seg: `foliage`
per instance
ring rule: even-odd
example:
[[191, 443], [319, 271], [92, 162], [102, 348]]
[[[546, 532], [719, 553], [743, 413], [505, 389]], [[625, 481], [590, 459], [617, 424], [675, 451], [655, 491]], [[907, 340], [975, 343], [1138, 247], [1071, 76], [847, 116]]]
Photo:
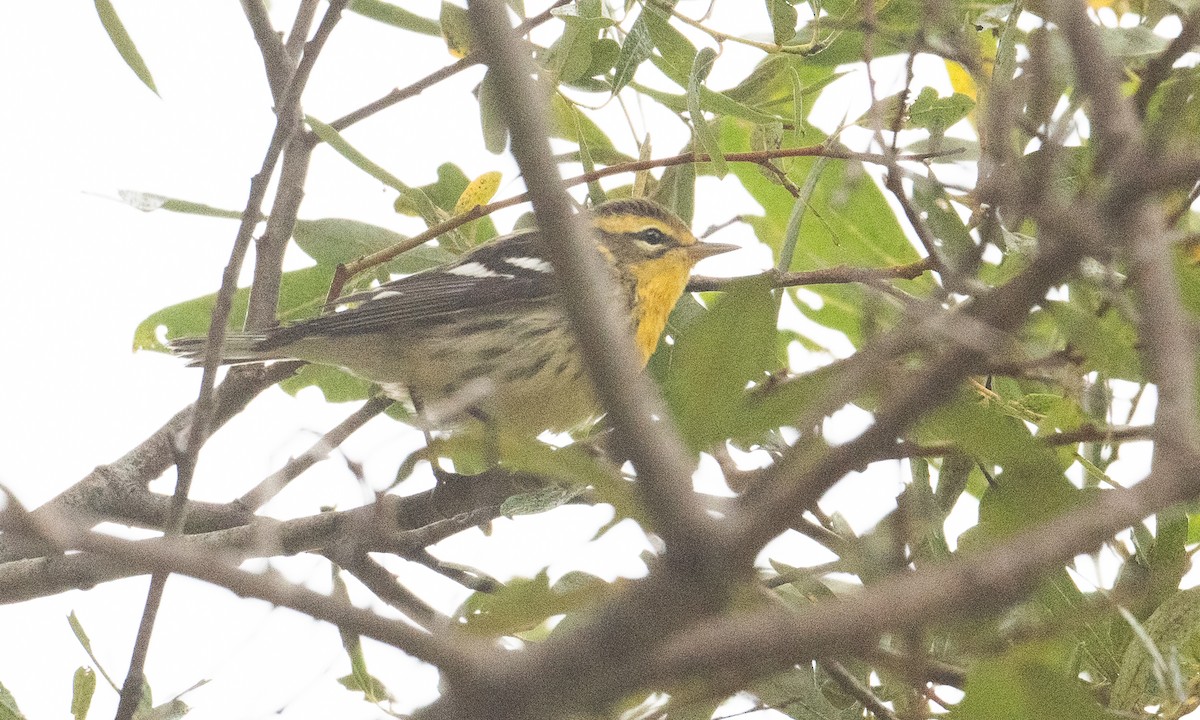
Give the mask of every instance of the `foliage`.
[[[766, 1], [759, 26], [742, 38], [695, 15], [698, 8], [665, 0], [576, 0], [550, 9], [532, 47], [563, 174], [590, 173], [572, 184], [577, 197], [653, 196], [689, 220], [735, 183], [758, 209], [737, 218], [771, 254], [773, 271], [679, 303], [650, 368], [690, 457], [714, 456], [749, 506], [772, 510], [765, 498], [794, 500], [785, 526], [820, 542], [837, 559], [808, 569], [768, 555], [759, 577], [731, 591], [715, 612], [698, 601], [662, 641], [720, 617], [784, 606], [796, 616], [871, 593], [873, 587], [1039, 540], [1027, 534], [1122, 492], [1110, 473], [1126, 440], [1145, 440], [1150, 431], [1127, 428], [1164, 352], [1146, 334], [1147, 290], [1134, 284], [1140, 268], [1125, 236], [1139, 226], [1121, 211], [1158, 212], [1178, 238], [1192, 232], [1200, 76], [1155, 29], [1196, 25], [1194, 2], [1090, 3], [1101, 8], [1102, 47], [1119, 71], [1096, 79], [1078, 65], [1080, 39], [1067, 36], [1048, 2]], [[932, 717], [951, 684], [965, 693], [949, 712], [956, 718], [1102, 717], [1109, 708], [1134, 716], [1182, 713], [1197, 686], [1195, 592], [1178, 589], [1200, 536], [1186, 506], [1148, 505], [1127, 539], [1096, 540], [1087, 550], [1118, 571], [1114, 587], [1096, 587], [1067, 572], [1067, 558], [1011, 597], [976, 597], [980, 609], [881, 630], [877, 638], [847, 644], [841, 666], [800, 646], [789, 659], [713, 673], [615, 685], [627, 693], [572, 701], [612, 716], [709, 717], [729, 697], [796, 718], [847, 718], [893, 711], [905, 717]], [[444, 234], [352, 277], [345, 290], [439, 265], [501, 232], [487, 215], [500, 182], [496, 170], [473, 179], [458, 166], [387, 168], [342, 134], [352, 122], [305, 119], [305, 139], [326, 144], [389, 191], [380, 201]], [[422, 459], [485, 470], [498, 447], [500, 469], [570, 486], [511, 493], [492, 515], [555, 511], [570, 502], [606, 502], [653, 532], [655, 509], [629, 486], [647, 482], [578, 450], [604, 444], [581, 433], [567, 452], [502, 438], [435, 443], [403, 467], [406, 474]], [[574, 572], [557, 580], [543, 573], [476, 592], [454, 616], [466, 636], [519, 637], [525, 647], [552, 643], [585, 624], [633, 583]], [[277, 315], [285, 321], [319, 314], [339, 267], [408, 240], [390, 230], [348, 218], [298, 219], [289, 236], [314, 264], [281, 274]], [[893, 513], [861, 536], [817, 500], [841, 475], [877, 462], [907, 462], [907, 480]], [[421, 17], [400, 3], [354, 0], [349, 9], [405, 33], [442, 34], [450, 60], [478, 61], [465, 10], [446, 2], [438, 19]], [[1122, 155], [1100, 132], [1113, 108], [1098, 107], [1101, 82], [1110, 82], [1163, 170], [1139, 183], [1113, 175]], [[163, 350], [163, 339], [205, 332], [219, 297], [214, 293], [152, 312], [135, 330], [135, 349]], [[847, 406], [867, 411], [890, 436], [843, 464], [824, 432]], [[678, 147], [662, 147], [603, 120], [602, 108], [617, 103], [686, 125], [688, 138]], [[479, 82], [480, 145], [499, 155], [510, 145], [494, 70]], [[313, 384], [335, 403], [366, 399], [375, 388], [334, 368], [311, 368], [286, 383], [289, 391]], [[1193, 325], [1200, 307], [1195, 245], [1180, 244], [1168, 269]], [[342, 630], [353, 672], [341, 682], [373, 703], [389, 698], [384, 681], [368, 673], [357, 634]], [[844, 81], [865, 59], [905, 76], [899, 91], [877, 98]], [[110, 35], [137, 76], [153, 89], [153, 81], [111, 5], [98, 3]], [[203, 203], [142, 194], [130, 197], [144, 208], [240, 219]], [[1071, 210], [1091, 203], [1104, 210], [1100, 237], [1072, 224]], [[754, 67], [733, 67], [721, 52], [737, 43], [759, 53]], [[634, 155], [652, 158], [696, 153], [695, 161], [633, 170]], [[249, 287], [233, 293], [229, 327], [241, 327], [250, 301]], [[738, 469], [731, 453], [763, 457], [767, 470]], [[859, 116], [813, 116], [817, 104], [863, 110]], [[1042, 267], [1056, 247], [1081, 244], [1059, 267]], [[96, 677], [75, 678], [85, 709]], [[913, 70], [917, 58], [939, 61], [945, 73]], [[436, 113], [436, 102], [413, 93], [405, 101]], [[654, 645], [632, 658], [653, 667]], [[6, 691], [0, 711], [20, 716]], [[897, 407], [914, 387], [930, 392]], [[667, 693], [663, 702], [647, 704], [647, 692]]]

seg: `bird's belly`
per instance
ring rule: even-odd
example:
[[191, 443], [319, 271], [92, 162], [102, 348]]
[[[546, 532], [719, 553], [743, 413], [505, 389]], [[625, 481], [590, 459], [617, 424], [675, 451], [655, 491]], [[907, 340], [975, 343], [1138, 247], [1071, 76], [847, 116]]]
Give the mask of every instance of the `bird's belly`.
[[453, 425], [471, 417], [519, 432], [566, 431], [594, 419], [599, 410], [575, 340], [562, 313], [556, 308], [508, 322], [501, 331], [493, 333], [471, 333], [468, 326], [459, 338], [429, 337], [420, 343], [422, 352], [411, 357], [407, 384], [410, 395], [421, 404], [432, 426]]

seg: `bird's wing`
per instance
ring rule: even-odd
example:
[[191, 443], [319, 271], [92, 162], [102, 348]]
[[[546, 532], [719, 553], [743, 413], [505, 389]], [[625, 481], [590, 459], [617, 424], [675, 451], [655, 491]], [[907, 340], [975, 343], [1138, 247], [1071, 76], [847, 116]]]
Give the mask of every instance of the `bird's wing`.
[[385, 283], [376, 288], [341, 298], [338, 303], [358, 303], [347, 309], [280, 328], [256, 348], [262, 350], [284, 346], [300, 338], [312, 336], [342, 336], [393, 331], [449, 322], [468, 312], [501, 307], [512, 303], [548, 300], [555, 292], [552, 266], [543, 257], [537, 232], [530, 230], [504, 236], [472, 250], [450, 264]]

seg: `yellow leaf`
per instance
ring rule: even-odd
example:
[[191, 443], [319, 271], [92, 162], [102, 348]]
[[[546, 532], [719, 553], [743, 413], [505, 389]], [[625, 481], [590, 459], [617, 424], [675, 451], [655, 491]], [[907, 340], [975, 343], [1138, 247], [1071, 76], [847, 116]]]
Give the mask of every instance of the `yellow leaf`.
[[467, 18], [467, 13], [465, 9], [447, 2], [443, 2], [439, 20], [443, 37], [451, 55], [457, 58], [462, 58], [470, 52], [470, 28]]
[[475, 207], [487, 204], [497, 192], [503, 175], [497, 171], [492, 171], [483, 174], [471, 181], [455, 203], [453, 214], [458, 215], [468, 211]]

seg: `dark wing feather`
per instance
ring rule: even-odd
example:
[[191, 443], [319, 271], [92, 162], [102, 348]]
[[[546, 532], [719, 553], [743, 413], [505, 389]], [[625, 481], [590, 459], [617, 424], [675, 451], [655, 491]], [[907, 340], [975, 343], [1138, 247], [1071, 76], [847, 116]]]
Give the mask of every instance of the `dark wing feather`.
[[266, 350], [287, 345], [301, 338], [315, 335], [340, 336], [385, 332], [435, 325], [452, 321], [466, 312], [483, 309], [495, 309], [512, 303], [545, 300], [554, 294], [554, 279], [547, 263], [543, 263], [537, 231], [529, 230], [498, 238], [467, 253], [453, 263], [392, 281], [373, 289], [341, 298], [338, 302], [358, 302], [355, 307], [280, 328], [257, 346], [256, 350]]

